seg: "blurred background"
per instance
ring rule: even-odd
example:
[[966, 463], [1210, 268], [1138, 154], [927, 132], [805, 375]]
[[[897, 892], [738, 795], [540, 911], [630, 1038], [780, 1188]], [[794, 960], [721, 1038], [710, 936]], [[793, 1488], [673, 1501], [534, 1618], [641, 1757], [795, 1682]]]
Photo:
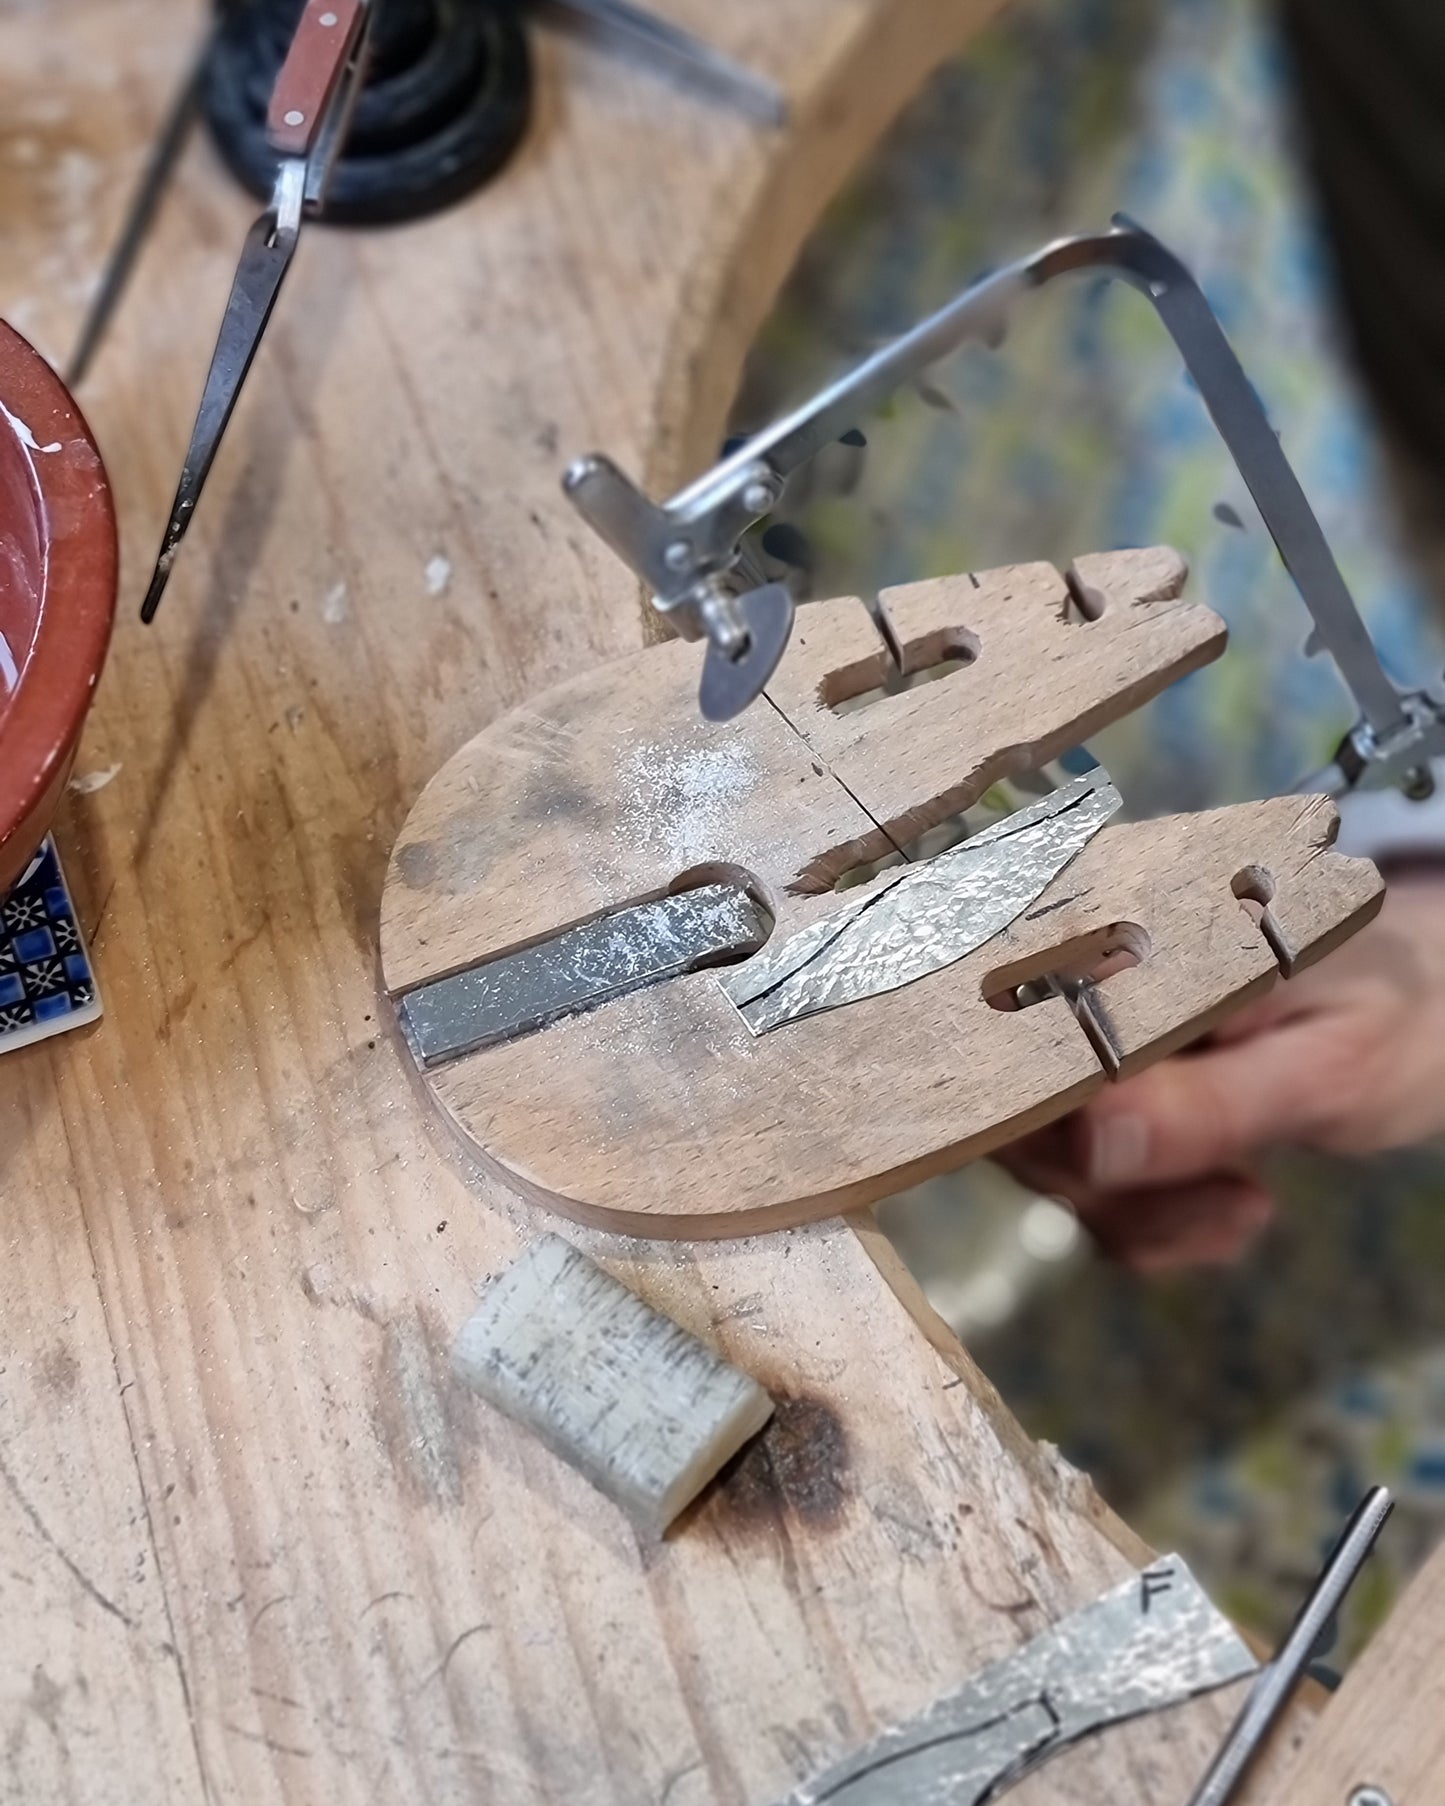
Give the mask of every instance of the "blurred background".
[[[943, 71], [829, 213], [755, 349], [734, 424], [746, 431], [949, 298], [974, 277], [1058, 234], [1102, 227], [1120, 209], [1155, 232], [1192, 266], [1258, 389], [1394, 674], [1419, 680], [1445, 666], [1445, 571], [1434, 504], [1445, 454], [1445, 134], [1445, 12], [1436, 1], [1016, 0], [962, 60]], [[1273, 1175], [1284, 1204], [1276, 1225], [1240, 1265], [1159, 1279], [1134, 1278], [1098, 1259], [1069, 1213], [983, 1164], [895, 1199], [880, 1214], [906, 1258], [1032, 1433], [1057, 1443], [1149, 1540], [1187, 1555], [1225, 1609], [1270, 1639], [1281, 1635], [1345, 1514], [1375, 1479], [1398, 1490], [1397, 1526], [1354, 1596], [1330, 1661], [1342, 1666], [1445, 1527], [1445, 1149], [1370, 1161], [1292, 1160]], [[1304, 656], [1308, 618], [1154, 311], [1127, 290], [1083, 282], [1051, 289], [1021, 314], [999, 353], [970, 348], [865, 428], [866, 447], [834, 446], [763, 541], [773, 560], [799, 568], [813, 597], [863, 593], [943, 572], [1165, 541], [1189, 557], [1192, 591], [1230, 621], [1231, 652], [1092, 744], [1136, 815], [1195, 809], [1288, 788], [1327, 759], [1353, 714], [1328, 662]]]

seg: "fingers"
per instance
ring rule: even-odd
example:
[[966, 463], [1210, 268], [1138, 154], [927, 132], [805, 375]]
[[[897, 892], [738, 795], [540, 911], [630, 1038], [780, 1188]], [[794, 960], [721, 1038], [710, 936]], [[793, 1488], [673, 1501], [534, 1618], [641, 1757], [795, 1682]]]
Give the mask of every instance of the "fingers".
[[1256, 1010], [1248, 1032], [1176, 1057], [1096, 1094], [1083, 1110], [1005, 1150], [1000, 1158], [1017, 1179], [1042, 1194], [1068, 1199], [1105, 1251], [1139, 1270], [1234, 1259], [1268, 1219], [1272, 1207], [1268, 1192], [1245, 1174], [1258, 1154], [1272, 1146], [1293, 1143], [1345, 1149], [1378, 1145], [1391, 1134], [1387, 1099], [1381, 1096], [1379, 1050], [1389, 1048], [1389, 1013], [1345, 1000], [1288, 1012]]
[[1234, 1042], [1170, 1060], [1095, 1096], [1085, 1108], [1004, 1151], [1001, 1161], [1020, 1182], [1043, 1194], [1069, 1200], [1103, 1252], [1139, 1273], [1235, 1261], [1270, 1220], [1274, 1201], [1261, 1183], [1239, 1170], [1256, 1150], [1302, 1131], [1319, 1105], [1310, 1088], [1309, 1034], [1282, 1028], [1257, 1039]]
[[1076, 1204], [1086, 1191], [1081, 1150], [1087, 1135], [1081, 1113], [1074, 1113], [994, 1153], [991, 1157], [1022, 1185], [1045, 1197], [1063, 1197]]
[[1249, 1164], [1255, 1155], [1273, 1145], [1313, 1139], [1329, 1100], [1321, 1069], [1319, 1038], [1309, 1023], [1300, 1020], [1268, 1033], [1169, 1060], [1096, 1096], [1080, 1114], [1070, 1150], [1079, 1178], [1094, 1191], [1137, 1189], [1196, 1179]]
[[1409, 1144], [1445, 1132], [1445, 881], [1393, 886], [1384, 914], [1324, 965], [1274, 988], [1217, 1029], [1210, 1043], [1097, 1093], [1083, 1110], [1003, 1151], [1001, 1163], [1031, 1189], [1070, 1201], [1105, 1249], [1138, 1269], [1233, 1259], [1269, 1217], [1269, 1195], [1244, 1172], [1271, 1146], [1295, 1144], [1343, 1154]]
[[1253, 1176], [1218, 1172], [1183, 1184], [1100, 1192], [1092, 1190], [1082, 1181], [1078, 1165], [1058, 1156], [1072, 1134], [1084, 1126], [1072, 1117], [1005, 1151], [998, 1159], [1017, 1180], [1040, 1194], [1069, 1202], [1103, 1253], [1138, 1272], [1153, 1272], [1195, 1264], [1227, 1264], [1235, 1260], [1270, 1221], [1274, 1206], [1270, 1193]]
[[1080, 1203], [1079, 1214], [1104, 1252], [1139, 1273], [1156, 1272], [1181, 1266], [1232, 1263], [1269, 1222], [1274, 1202], [1266, 1189], [1250, 1176], [1225, 1174], [1183, 1186], [1110, 1195]]
[[1082, 1110], [1021, 1140], [996, 1156], [1017, 1179], [1044, 1194], [1063, 1194], [1077, 1203], [1085, 1196], [1190, 1181], [1245, 1167], [1262, 1149], [1284, 1142], [1307, 1139], [1328, 1099], [1320, 1073], [1320, 1041], [1309, 1021], [1301, 1017], [1246, 1038], [1214, 1041], [1200, 1050], [1179, 1055], [1096, 1094]]

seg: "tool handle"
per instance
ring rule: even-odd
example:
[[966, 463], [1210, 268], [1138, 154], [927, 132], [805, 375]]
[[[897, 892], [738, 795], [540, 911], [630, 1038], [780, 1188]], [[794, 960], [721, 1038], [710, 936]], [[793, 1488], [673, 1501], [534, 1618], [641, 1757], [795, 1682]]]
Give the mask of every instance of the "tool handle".
[[308, 0], [274, 85], [267, 116], [267, 136], [272, 147], [284, 156], [307, 157], [324, 122], [326, 113], [357, 37], [364, 9], [364, 0]]

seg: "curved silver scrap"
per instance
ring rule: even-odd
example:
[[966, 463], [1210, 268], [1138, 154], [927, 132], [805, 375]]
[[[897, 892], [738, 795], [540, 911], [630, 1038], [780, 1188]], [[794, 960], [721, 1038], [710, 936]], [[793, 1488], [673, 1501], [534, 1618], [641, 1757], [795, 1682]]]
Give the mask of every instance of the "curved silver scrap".
[[890, 1729], [855, 1754], [795, 1789], [784, 1806], [982, 1806], [1075, 1741], [1114, 1723], [1179, 1703], [1253, 1673], [1256, 1662], [1230, 1623], [1215, 1609], [1180, 1557], [1168, 1555], [988, 1668], [910, 1722]]
[[742, 706], [759, 694], [774, 666], [750, 654], [726, 581], [738, 562], [741, 535], [776, 506], [790, 474], [912, 378], [968, 342], [1001, 340], [1010, 312], [1021, 298], [1061, 275], [1084, 273], [1121, 281], [1148, 297], [1171, 335], [1314, 620], [1319, 644], [1334, 658], [1362, 713], [1338, 758], [1340, 788], [1355, 784], [1367, 772], [1394, 781], [1445, 748], [1441, 706], [1424, 692], [1401, 693], [1386, 672], [1306, 497], [1256, 395], [1193, 276], [1179, 259], [1149, 232], [1121, 216], [1108, 231], [1057, 240], [975, 283], [949, 304], [746, 442], [659, 507], [604, 456], [584, 458], [569, 468], [563, 486], [586, 520], [652, 588], [658, 609], [675, 616], [686, 637], [708, 637], [724, 656], [749, 664], [736, 687]]
[[984, 945], [1025, 911], [1120, 807], [1120, 797], [1101, 766], [949, 850], [886, 875], [854, 893], [838, 910], [771, 944], [717, 981], [754, 1035], [761, 1034], [818, 1013], [896, 989], [947, 966]]

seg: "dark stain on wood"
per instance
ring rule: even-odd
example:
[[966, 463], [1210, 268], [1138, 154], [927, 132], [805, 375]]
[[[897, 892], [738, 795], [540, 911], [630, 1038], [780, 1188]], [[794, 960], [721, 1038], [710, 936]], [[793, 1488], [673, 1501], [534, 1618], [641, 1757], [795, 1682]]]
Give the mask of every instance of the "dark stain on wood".
[[396, 866], [402, 881], [412, 890], [436, 889], [447, 895], [468, 894], [478, 889], [486, 879], [492, 864], [494, 843], [480, 832], [440, 843], [426, 840], [410, 842], [396, 851]]
[[544, 823], [551, 821], [598, 821], [604, 814], [604, 803], [574, 776], [543, 762], [528, 782], [518, 801], [517, 818], [523, 822]]
[[778, 1396], [770, 1424], [721, 1472], [715, 1495], [731, 1521], [773, 1520], [786, 1511], [816, 1529], [827, 1529], [840, 1518], [846, 1501], [850, 1453], [845, 1428], [831, 1406], [817, 1398]]
[[41, 1378], [46, 1388], [55, 1396], [64, 1398], [73, 1393], [80, 1375], [79, 1363], [71, 1350], [63, 1343], [57, 1342], [41, 1361]]
[[411, 889], [424, 889], [436, 882], [439, 864], [434, 846], [425, 840], [409, 843], [398, 848], [396, 854], [396, 866], [402, 881]]

